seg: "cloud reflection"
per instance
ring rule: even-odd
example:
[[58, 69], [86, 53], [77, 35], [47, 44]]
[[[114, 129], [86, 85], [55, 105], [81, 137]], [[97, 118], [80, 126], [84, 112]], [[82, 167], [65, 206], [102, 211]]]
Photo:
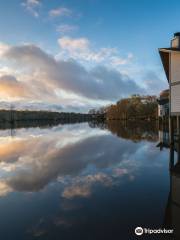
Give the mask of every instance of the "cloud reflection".
[[62, 194], [63, 197], [70, 199], [77, 196], [88, 197], [91, 193], [91, 188], [94, 183], [100, 183], [104, 185], [105, 186], [110, 186], [113, 184], [112, 179], [112, 178], [107, 175], [103, 173], [98, 173], [96, 174], [78, 178], [75, 181], [74, 180], [72, 185], [65, 188]]
[[[110, 187], [117, 182], [119, 178], [128, 176], [130, 180], [134, 179], [133, 173], [140, 163], [137, 159], [142, 152], [148, 150], [149, 144], [141, 143], [136, 144], [131, 141], [125, 140], [112, 135], [106, 130], [95, 128], [90, 128], [86, 122], [85, 124], [81, 124], [58, 126], [48, 129], [18, 129], [16, 132], [16, 137], [10, 138], [4, 134], [0, 139], [0, 196], [4, 196], [11, 191], [28, 192], [33, 192], [42, 190], [51, 183], [57, 180], [62, 187], [63, 185], [62, 197], [69, 199], [76, 197], [87, 197], [91, 194], [93, 187], [99, 184], [106, 187]], [[154, 154], [152, 151], [148, 154]]]

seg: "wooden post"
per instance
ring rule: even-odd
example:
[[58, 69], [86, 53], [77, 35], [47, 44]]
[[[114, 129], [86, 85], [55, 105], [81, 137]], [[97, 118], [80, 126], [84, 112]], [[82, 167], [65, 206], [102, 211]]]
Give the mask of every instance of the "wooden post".
[[170, 171], [174, 166], [174, 145], [171, 145], [170, 148], [170, 156], [169, 167]]
[[177, 116], [177, 161], [180, 162], [180, 116]]
[[177, 131], [178, 139], [179, 141], [180, 133], [180, 117], [179, 116], [175, 117], [177, 118]]
[[174, 130], [173, 117], [171, 116], [169, 116], [169, 139], [170, 145], [173, 145], [174, 143]]
[[164, 134], [165, 130], [165, 118], [166, 117], [162, 116], [162, 131]]

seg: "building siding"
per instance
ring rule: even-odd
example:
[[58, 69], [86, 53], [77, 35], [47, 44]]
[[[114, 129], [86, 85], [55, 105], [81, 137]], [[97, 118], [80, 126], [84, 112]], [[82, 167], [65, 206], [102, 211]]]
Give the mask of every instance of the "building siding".
[[179, 112], [180, 114], [180, 85], [174, 85], [172, 86], [171, 87], [171, 113], [177, 113]]
[[170, 80], [172, 84], [173, 83], [180, 82], [180, 53], [178, 52], [171, 52], [171, 76]]

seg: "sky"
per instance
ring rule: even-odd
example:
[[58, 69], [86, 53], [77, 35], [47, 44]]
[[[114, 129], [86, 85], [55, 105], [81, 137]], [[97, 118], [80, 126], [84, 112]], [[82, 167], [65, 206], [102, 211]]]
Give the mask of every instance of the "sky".
[[179, 0], [159, 0], [155, 1], [149, 0], [45, 0], [1, 0], [0, 5], [0, 108], [8, 108], [12, 103], [15, 109], [43, 109], [47, 110], [85, 112], [92, 108], [96, 108], [114, 103], [120, 99], [135, 94], [150, 95], [157, 95], [168, 86], [157, 49], [163, 47], [168, 47], [174, 32], [180, 31], [179, 13], [180, 5]]

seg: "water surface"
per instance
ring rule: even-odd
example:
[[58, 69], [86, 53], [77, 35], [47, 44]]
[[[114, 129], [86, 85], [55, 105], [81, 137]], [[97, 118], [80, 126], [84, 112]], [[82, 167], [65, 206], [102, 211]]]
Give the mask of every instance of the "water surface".
[[[124, 240], [139, 239], [134, 233], [134, 228], [138, 226], [153, 228], [161, 228], [167, 224], [169, 217], [167, 210], [171, 203], [170, 192], [169, 149], [165, 147], [162, 151], [156, 146], [159, 142], [157, 125], [148, 123], [142, 124], [123, 124], [114, 121], [107, 124], [81, 123], [44, 127], [35, 127], [0, 130], [0, 238], [6, 240], [16, 240], [46, 239], [50, 240], [89, 239], [120, 239]], [[159, 237], [153, 236], [153, 239], [160, 239]]]

